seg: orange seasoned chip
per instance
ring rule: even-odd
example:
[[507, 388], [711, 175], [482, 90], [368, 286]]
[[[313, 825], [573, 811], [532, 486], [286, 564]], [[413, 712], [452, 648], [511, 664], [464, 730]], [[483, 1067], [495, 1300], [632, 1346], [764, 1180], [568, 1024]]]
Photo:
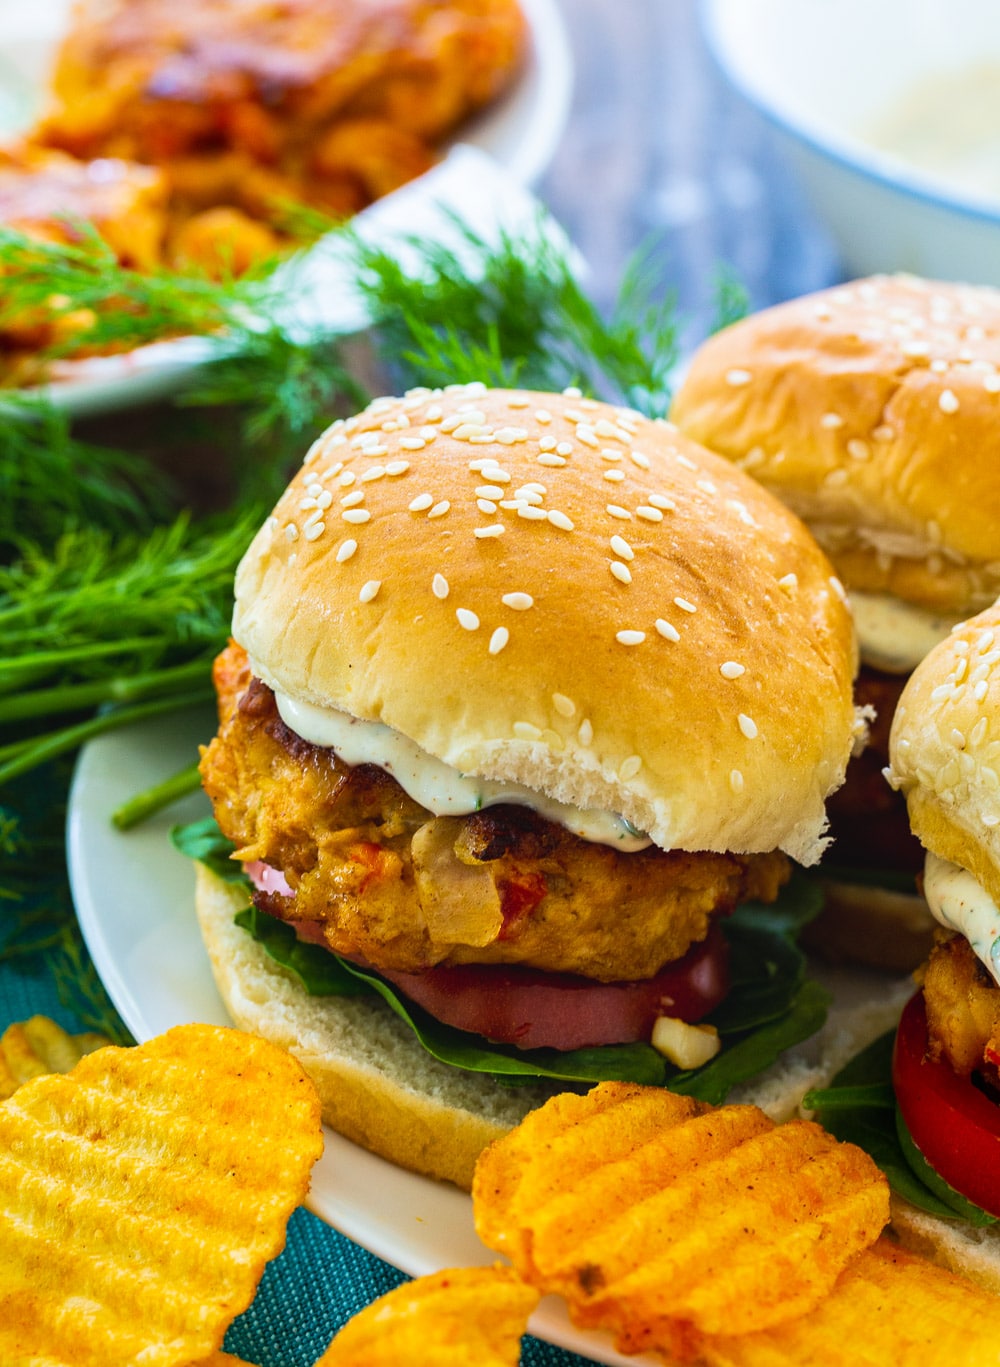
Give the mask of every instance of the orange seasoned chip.
[[68, 1074], [37, 1077], [0, 1104], [0, 1361], [7, 1367], [45, 1362], [46, 1367], [103, 1367], [107, 1364], [170, 1367], [200, 1361], [218, 1350], [229, 1322], [249, 1304], [266, 1262], [283, 1248], [287, 1219], [306, 1194], [310, 1171], [322, 1148], [318, 1098], [298, 1063], [272, 1044], [231, 1029], [196, 1025], [179, 1027], [137, 1048], [107, 1048], [88, 1055]]
[[1000, 1360], [996, 1330], [1000, 1300], [974, 1284], [901, 1249], [883, 1237], [843, 1272], [833, 1292], [810, 1314], [759, 1333], [703, 1340], [699, 1350], [706, 1367], [785, 1367], [807, 1363], [814, 1367], [883, 1367], [980, 1367]]
[[442, 1271], [402, 1285], [361, 1311], [340, 1332], [315, 1367], [399, 1367], [403, 1364], [418, 1364], [422, 1367], [516, 1367], [527, 1322], [539, 1299], [538, 1293], [524, 1283], [512, 1269], [500, 1265]]
[[888, 1189], [884, 1177], [861, 1149], [840, 1143], [808, 1121], [776, 1126], [755, 1106], [714, 1107], [655, 1088], [605, 1082], [585, 1096], [557, 1096], [484, 1152], [477, 1166], [473, 1192], [477, 1229], [488, 1246], [507, 1254], [523, 1277], [542, 1291], [562, 1293], [577, 1324], [611, 1330], [622, 1352], [651, 1350], [684, 1356], [704, 1334], [747, 1333], [807, 1312], [827, 1294], [850, 1261], [876, 1238], [888, 1219]]
[[12, 1095], [17, 1088], [34, 1077], [53, 1072], [67, 1073], [85, 1054], [111, 1043], [106, 1037], [92, 1032], [72, 1036], [48, 1017], [37, 1015], [24, 1022], [12, 1023], [0, 1037], [0, 1100]]

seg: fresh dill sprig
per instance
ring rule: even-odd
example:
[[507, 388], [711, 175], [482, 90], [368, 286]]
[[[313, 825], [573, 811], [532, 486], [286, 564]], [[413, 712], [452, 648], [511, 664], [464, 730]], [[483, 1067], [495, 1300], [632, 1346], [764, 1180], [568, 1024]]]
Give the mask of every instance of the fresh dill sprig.
[[539, 227], [530, 236], [502, 236], [495, 247], [468, 229], [463, 229], [464, 251], [411, 241], [420, 265], [408, 271], [391, 252], [356, 239], [351, 246], [359, 269], [359, 283], [372, 311], [383, 355], [401, 374], [401, 383], [437, 385], [473, 380], [557, 391], [574, 383], [597, 395], [626, 403], [653, 417], [664, 415], [670, 400], [670, 374], [677, 361], [677, 325], [672, 298], [657, 285], [650, 252], [637, 257], [625, 275], [611, 318], [605, 318], [579, 282], [569, 251]]
[[250, 331], [275, 313], [282, 294], [275, 281], [286, 263], [276, 257], [238, 277], [216, 280], [203, 275], [167, 271], [141, 272], [122, 266], [111, 248], [91, 225], [73, 224], [79, 240], [71, 244], [42, 241], [0, 225], [0, 276], [5, 284], [0, 299], [0, 328], [26, 316], [54, 328], [54, 339], [40, 354], [50, 357], [67, 357], [83, 349], [99, 351], [123, 346], [131, 348], [166, 337]]

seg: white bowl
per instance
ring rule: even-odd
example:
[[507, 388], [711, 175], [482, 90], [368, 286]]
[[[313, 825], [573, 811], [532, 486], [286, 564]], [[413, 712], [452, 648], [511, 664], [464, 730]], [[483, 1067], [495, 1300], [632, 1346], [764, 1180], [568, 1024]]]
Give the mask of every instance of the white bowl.
[[[770, 121], [777, 144], [797, 170], [812, 204], [835, 234], [847, 273], [855, 275], [904, 270], [928, 277], [1000, 284], [1000, 109], [992, 102], [1000, 96], [1000, 7], [995, 0], [705, 0], [705, 29], [710, 48], [728, 80]], [[922, 111], [926, 132], [947, 133], [953, 115], [960, 113], [983, 135], [978, 150], [984, 168], [992, 160], [995, 184], [959, 168], [959, 149], [893, 146], [886, 150], [886, 125], [903, 123], [905, 111]]]

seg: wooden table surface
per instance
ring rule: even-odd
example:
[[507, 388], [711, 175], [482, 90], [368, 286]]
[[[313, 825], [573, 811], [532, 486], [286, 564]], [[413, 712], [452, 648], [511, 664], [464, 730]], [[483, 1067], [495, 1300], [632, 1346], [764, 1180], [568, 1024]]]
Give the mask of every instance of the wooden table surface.
[[826, 286], [842, 277], [831, 239], [806, 206], [792, 175], [774, 152], [766, 123], [729, 87], [715, 67], [702, 35], [697, 0], [558, 0], [573, 51], [575, 83], [571, 115], [563, 141], [538, 191], [589, 260], [592, 289], [603, 304], [611, 303], [628, 257], [649, 244], [663, 288], [673, 290], [686, 321], [685, 338], [690, 344], [702, 336], [710, 318], [714, 279], [720, 266], [727, 266], [747, 288], [754, 308]]

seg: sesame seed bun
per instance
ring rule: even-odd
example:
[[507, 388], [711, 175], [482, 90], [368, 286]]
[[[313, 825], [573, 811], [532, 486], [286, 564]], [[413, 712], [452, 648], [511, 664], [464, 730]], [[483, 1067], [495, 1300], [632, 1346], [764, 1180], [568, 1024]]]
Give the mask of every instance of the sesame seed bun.
[[898, 276], [863, 280], [767, 309], [715, 335], [698, 351], [670, 414], [682, 431], [751, 472], [804, 519], [830, 556], [847, 589], [886, 594], [957, 620], [985, 607], [1000, 593], [996, 530], [1000, 516], [1000, 467], [994, 457], [1000, 401], [1000, 291]]
[[841, 782], [857, 725], [850, 692], [857, 659], [852, 625], [831, 567], [801, 523], [744, 473], [680, 435], [674, 426], [576, 396], [500, 391], [469, 386], [382, 400], [321, 436], [244, 558], [237, 575], [233, 635], [248, 651], [254, 672], [279, 693], [388, 724], [460, 771], [521, 783], [562, 801], [619, 813], [664, 848], [748, 852], [782, 849], [805, 864], [815, 862], [823, 847], [824, 797]]
[[897, 708], [890, 738], [890, 781], [905, 794], [913, 832], [930, 852], [971, 872], [996, 901], [1000, 903], [1000, 741], [996, 732], [1000, 713], [1000, 603], [962, 624], [927, 657], [909, 679]]

